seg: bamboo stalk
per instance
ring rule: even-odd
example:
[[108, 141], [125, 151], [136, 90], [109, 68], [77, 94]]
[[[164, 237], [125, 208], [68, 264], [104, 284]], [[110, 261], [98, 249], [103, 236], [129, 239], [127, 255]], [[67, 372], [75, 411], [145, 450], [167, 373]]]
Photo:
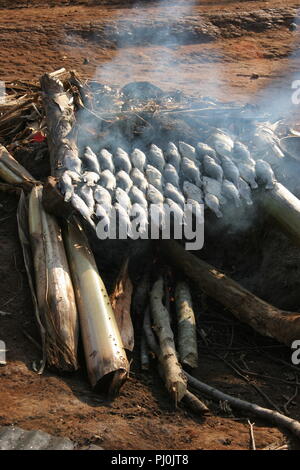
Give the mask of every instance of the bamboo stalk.
[[46, 333], [46, 352], [48, 365], [67, 371], [77, 369], [78, 321], [75, 297], [60, 228], [57, 223], [55, 218], [44, 211], [42, 205], [42, 186], [35, 186], [31, 192], [29, 200], [29, 230], [34, 262], [36, 295], [40, 311], [40, 317]]
[[198, 354], [197, 345], [196, 324], [195, 317], [192, 305], [192, 299], [188, 285], [184, 282], [178, 282], [175, 291], [175, 299], [178, 323], [178, 350], [180, 362], [185, 365], [195, 368], [198, 366]]
[[174, 402], [175, 408], [186, 393], [186, 380], [180, 365], [178, 362], [175, 346], [173, 333], [170, 324], [169, 313], [163, 304], [162, 300], [164, 293], [164, 286], [162, 276], [154, 284], [150, 295], [152, 316], [154, 321], [154, 327], [159, 340], [161, 353], [159, 357], [160, 362], [163, 368], [166, 386]]
[[106, 390], [110, 396], [115, 396], [126, 379], [129, 371], [129, 365], [111, 304], [105, 287], [98, 271], [94, 257], [82, 228], [74, 217], [72, 223], [65, 224], [64, 237], [71, 269], [74, 287], [80, 318], [82, 336], [89, 379], [92, 387], [98, 390]]

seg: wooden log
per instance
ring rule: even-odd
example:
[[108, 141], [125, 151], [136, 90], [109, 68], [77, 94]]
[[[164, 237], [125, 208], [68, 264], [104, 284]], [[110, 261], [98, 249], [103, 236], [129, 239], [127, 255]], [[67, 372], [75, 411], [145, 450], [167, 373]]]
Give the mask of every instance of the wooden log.
[[196, 324], [191, 295], [189, 287], [185, 282], [181, 281], [177, 283], [175, 291], [175, 301], [177, 313], [178, 329], [178, 350], [180, 362], [184, 365], [190, 366], [192, 368], [196, 368], [198, 365], [198, 354], [197, 345]]
[[110, 297], [111, 304], [113, 309], [118, 327], [120, 332], [123, 345], [126, 350], [133, 351], [134, 345], [134, 331], [131, 316], [131, 304], [133, 287], [128, 272], [128, 258], [121, 268], [114, 290]]
[[295, 243], [300, 244], [300, 200], [286, 188], [282, 184], [277, 182], [272, 189], [261, 192], [259, 196], [259, 200], [267, 213], [276, 219], [280, 226]]
[[186, 383], [186, 379], [177, 358], [174, 340], [174, 336], [170, 324], [169, 313], [165, 306], [163, 305], [162, 300], [164, 293], [164, 286], [162, 276], [154, 284], [150, 295], [152, 316], [154, 321], [154, 328], [159, 339], [160, 351], [159, 360], [163, 369], [163, 374], [165, 379], [166, 387], [172, 397], [175, 407], [181, 401], [185, 394], [187, 388]]
[[63, 161], [66, 153], [73, 153], [77, 158], [78, 154], [74, 130], [75, 116], [73, 102], [73, 98], [69, 93], [65, 92], [64, 87], [62, 82], [49, 74], [44, 74], [41, 79], [41, 86], [43, 93], [43, 101], [46, 115], [47, 127], [47, 136], [50, 155], [51, 171], [52, 176], [60, 177], [63, 171]]
[[266, 336], [271, 337], [285, 344], [290, 347], [293, 341], [300, 338], [300, 313], [289, 312], [278, 309], [253, 294], [226, 275], [207, 263], [188, 252], [180, 245], [171, 239], [167, 241], [161, 241], [161, 250], [162, 254], [168, 261], [179, 269], [181, 273], [185, 275], [193, 281], [197, 287], [229, 309], [239, 320], [248, 324], [259, 333]]

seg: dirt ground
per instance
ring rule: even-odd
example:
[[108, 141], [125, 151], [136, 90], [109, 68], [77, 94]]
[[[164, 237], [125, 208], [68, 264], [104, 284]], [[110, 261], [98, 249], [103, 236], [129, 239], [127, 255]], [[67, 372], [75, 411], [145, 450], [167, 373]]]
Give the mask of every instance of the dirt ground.
[[[19, 0], [11, 9], [8, 1], [0, 1], [0, 80], [30, 80], [39, 78], [42, 73], [60, 68], [75, 69], [85, 78], [96, 77], [105, 83], [122, 85], [134, 80], [147, 80], [167, 90], [179, 89], [192, 96], [212, 95], [216, 98], [249, 102], [291, 88], [291, 78], [296, 76], [299, 64], [298, 31], [290, 28], [297, 11], [297, 3], [293, 1], [204, 1], [188, 9], [183, 1], [175, 7], [168, 1], [159, 5], [140, 1], [141, 7], [132, 9], [116, 6], [117, 2], [47, 2], [52, 8], [43, 6], [44, 2]], [[257, 449], [286, 444], [292, 448], [299, 447], [287, 434], [262, 422], [227, 408], [224, 404], [208, 403], [212, 411], [208, 417], [199, 419], [184, 409], [172, 410], [166, 393], [154, 369], [147, 373], [140, 372], [138, 354], [134, 354], [131, 376], [116, 400], [110, 403], [90, 391], [84, 370], [70, 376], [60, 376], [48, 371], [40, 377], [33, 370], [33, 362], [39, 358], [39, 350], [29, 337], [38, 338], [30, 295], [17, 234], [16, 214], [17, 200], [15, 196], [0, 192], [0, 275], [1, 279], [0, 302], [0, 338], [6, 342], [8, 364], [0, 369], [0, 425], [15, 424], [26, 429], [39, 429], [53, 434], [70, 437], [80, 445], [95, 443], [107, 449], [250, 449], [250, 440], [248, 418], [253, 422]], [[196, 375], [204, 381], [236, 396], [270, 407], [276, 407], [300, 420], [300, 399], [298, 395], [298, 370], [291, 365], [289, 349], [258, 335], [232, 318], [217, 305], [195, 292], [195, 303], [199, 326], [209, 339], [210, 349], [199, 341], [200, 361]], [[163, 32], [171, 27], [170, 34]], [[232, 276], [237, 268], [232, 266]]]

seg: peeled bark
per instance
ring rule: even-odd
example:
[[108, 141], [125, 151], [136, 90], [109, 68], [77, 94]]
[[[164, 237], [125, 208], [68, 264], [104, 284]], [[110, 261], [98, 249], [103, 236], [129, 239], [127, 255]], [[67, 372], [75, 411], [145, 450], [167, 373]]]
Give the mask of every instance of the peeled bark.
[[111, 304], [106, 289], [98, 271], [94, 257], [82, 228], [74, 219], [73, 222], [65, 225], [64, 238], [67, 250], [80, 319], [82, 337], [89, 379], [92, 387], [107, 391], [109, 396], [115, 396], [126, 379], [129, 371], [129, 365]]
[[166, 386], [173, 400], [175, 407], [181, 401], [187, 390], [186, 379], [177, 358], [174, 340], [174, 336], [170, 324], [169, 313], [163, 304], [162, 300], [164, 293], [164, 288], [163, 279], [159, 278], [154, 284], [150, 295], [151, 303], [151, 310], [154, 322], [154, 328], [159, 339], [160, 351], [159, 360], [162, 365]]
[[175, 291], [175, 299], [178, 323], [178, 350], [180, 362], [185, 365], [195, 368], [198, 366], [198, 351], [197, 346], [196, 323], [195, 317], [192, 305], [192, 299], [188, 285], [184, 282], [178, 282]]
[[285, 344], [290, 347], [291, 343], [295, 340], [300, 338], [300, 314], [293, 312], [289, 312], [278, 309], [254, 295], [226, 275], [207, 263], [188, 252], [180, 245], [172, 240], [167, 241], [162, 241], [162, 252], [169, 262], [175, 266], [184, 274], [194, 282], [197, 287], [229, 309], [239, 320], [248, 324], [260, 334], [271, 337]]

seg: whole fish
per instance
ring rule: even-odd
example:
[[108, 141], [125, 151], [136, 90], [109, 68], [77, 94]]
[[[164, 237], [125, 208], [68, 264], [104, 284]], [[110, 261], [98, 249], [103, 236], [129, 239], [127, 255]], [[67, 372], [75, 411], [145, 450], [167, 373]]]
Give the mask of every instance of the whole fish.
[[214, 159], [219, 165], [221, 162], [219, 158], [218, 158], [215, 150], [211, 147], [205, 143], [199, 142], [196, 146], [196, 150], [198, 154], [200, 161], [202, 161], [205, 154], [206, 155], [207, 155]]
[[112, 175], [113, 173], [114, 175], [115, 169], [113, 161], [113, 155], [106, 149], [101, 149], [98, 156], [98, 160], [100, 164], [102, 171], [107, 170], [111, 171]]
[[63, 166], [68, 170], [75, 172], [79, 174], [81, 173], [82, 165], [82, 163], [80, 159], [71, 152], [69, 152], [67, 151], [64, 156], [63, 162]]
[[191, 182], [200, 187], [202, 183], [201, 182], [201, 174], [199, 169], [193, 161], [185, 157], [182, 158], [181, 167], [181, 174], [183, 178], [183, 180], [187, 180]]
[[219, 200], [215, 195], [208, 193], [206, 193], [205, 196], [205, 203], [207, 207], [213, 211], [218, 218], [224, 217], [221, 211], [220, 210], [220, 205]]
[[100, 165], [97, 158], [96, 154], [92, 151], [90, 147], [87, 146], [85, 149], [83, 157], [84, 162], [87, 168], [93, 172], [97, 173], [99, 174], [101, 170]]
[[273, 188], [276, 181], [276, 179], [273, 171], [271, 167], [268, 162], [266, 162], [263, 160], [258, 160], [257, 159], [255, 168], [257, 177], [263, 181], [266, 185], [265, 188], [267, 189], [271, 189]]
[[92, 187], [87, 185], [88, 184], [84, 184], [78, 191], [79, 194], [78, 194], [85, 203], [87, 206], [90, 212], [90, 214], [91, 216], [94, 211], [94, 207], [95, 203], [94, 198], [93, 191]]
[[223, 157], [222, 162], [222, 166], [224, 175], [227, 180], [232, 181], [234, 185], [238, 188], [239, 182], [239, 178], [240, 176], [239, 171], [235, 164], [232, 161], [232, 160], [227, 157]]
[[[110, 224], [110, 211], [106, 211], [108, 210], [102, 205], [98, 203], [97, 203], [95, 208], [95, 212], [96, 216], [100, 219], [101, 223], [101, 225], [104, 229], [104, 231], [108, 233], [109, 232]], [[97, 226], [97, 231], [98, 229], [98, 224]]]
[[155, 187], [160, 191], [162, 191], [163, 183], [162, 177], [162, 173], [154, 167], [153, 166], [148, 164], [146, 167], [146, 171], [145, 171], [147, 182], [148, 180], [148, 184], [152, 184]]
[[156, 189], [153, 185], [149, 184], [148, 186], [147, 193], [147, 198], [150, 204], [162, 204], [164, 199], [164, 198], [161, 192]]
[[222, 192], [225, 197], [229, 200], [233, 200], [236, 206], [236, 207], [240, 207], [241, 203], [240, 202], [240, 196], [238, 190], [234, 184], [230, 181], [226, 179], [224, 179], [222, 185]]
[[180, 170], [181, 162], [181, 156], [176, 146], [173, 142], [169, 142], [167, 146], [165, 154], [166, 156], [166, 162], [174, 166], [177, 172], [177, 174]]
[[168, 198], [165, 199], [165, 204], [167, 204], [173, 214], [174, 218], [177, 222], [181, 222], [181, 224], [184, 224], [185, 223], [185, 219], [184, 212], [182, 209], [183, 208], [172, 199]]
[[258, 186], [255, 179], [256, 174], [255, 172], [255, 168], [250, 162], [250, 164], [240, 161], [242, 162], [238, 162], [238, 167], [240, 174], [240, 175], [246, 182], [250, 184], [251, 189], [256, 189]]
[[207, 176], [214, 178], [220, 182], [222, 181], [223, 177], [223, 170], [221, 166], [217, 164], [213, 158], [208, 156], [209, 155], [205, 155], [203, 158], [203, 167], [205, 172]]
[[113, 207], [117, 213], [118, 217], [119, 231], [119, 237], [121, 233], [124, 236], [128, 235], [130, 238], [131, 232], [131, 223], [128, 211], [122, 206], [118, 203], [116, 202]]
[[71, 177], [72, 182], [73, 182], [77, 183], [81, 181], [81, 176], [76, 172], [71, 170], [67, 170], [63, 173], [69, 175], [70, 179]]
[[117, 187], [115, 191], [115, 198], [118, 203], [128, 211], [130, 210], [132, 203], [131, 205], [131, 201], [127, 193], [122, 189], [118, 187]]
[[231, 137], [222, 131], [218, 129], [216, 129], [207, 141], [207, 144], [213, 147], [219, 155], [224, 156], [230, 157], [231, 156], [234, 145], [234, 143]]
[[195, 185], [187, 181], [185, 181], [183, 185], [183, 192], [187, 199], [191, 199], [198, 202], [199, 204], [203, 203], [203, 194], [201, 189]]
[[154, 144], [153, 143], [150, 147], [148, 155], [148, 160], [149, 164], [150, 164], [156, 168], [161, 172], [162, 172], [165, 164], [165, 159], [162, 150]]
[[143, 172], [146, 165], [147, 159], [145, 154], [139, 149], [136, 148], [132, 151], [131, 156], [131, 162], [133, 166], [133, 167], [137, 168], [142, 172]]
[[178, 145], [179, 151], [182, 156], [190, 159], [194, 161], [195, 163], [197, 160], [197, 155], [196, 151], [194, 147], [182, 141], [179, 141]]
[[239, 178], [239, 192], [241, 197], [246, 201], [247, 205], [252, 205], [253, 203], [251, 195], [251, 190], [247, 182], [245, 181], [241, 178]]
[[159, 228], [163, 228], [165, 225], [165, 208], [164, 203], [160, 202], [158, 203], [154, 203], [150, 204], [149, 209], [149, 214], [151, 221], [151, 226], [153, 225]]
[[96, 228], [94, 223], [90, 216], [91, 216], [90, 211], [86, 204], [85, 203], [77, 194], [73, 193], [71, 200], [72, 205], [83, 217], [92, 227], [94, 229]]
[[222, 187], [220, 182], [212, 178], [204, 176], [203, 179], [203, 188], [205, 193], [209, 193], [215, 195], [219, 200], [221, 197]]
[[114, 175], [112, 174], [110, 170], [104, 170], [103, 172], [102, 170], [100, 181], [101, 185], [109, 191], [111, 191], [110, 192], [114, 190], [116, 186], [116, 179]]
[[193, 200], [195, 199], [188, 198], [186, 201], [186, 210], [187, 210], [191, 211], [194, 216], [197, 217], [203, 216], [202, 208], [203, 201], [201, 204], [197, 201]]
[[133, 185], [130, 190], [129, 195], [132, 204], [138, 203], [136, 204], [138, 204], [144, 208], [144, 210], [147, 210], [148, 205], [147, 202], [144, 192], [140, 190], [137, 186]]
[[94, 190], [94, 194], [93, 195], [95, 200], [97, 204], [102, 206], [105, 208], [106, 212], [110, 212], [110, 211], [112, 204], [112, 200], [111, 195], [108, 190], [103, 187], [99, 185], [97, 185]]
[[115, 153], [114, 158], [115, 168], [118, 170], [123, 170], [129, 174], [132, 168], [132, 166], [127, 152], [122, 149], [123, 148], [118, 147]]
[[83, 181], [89, 186], [95, 186], [95, 184], [99, 181], [100, 177], [100, 176], [98, 173], [89, 171], [85, 171], [83, 175]]
[[179, 187], [179, 177], [178, 173], [173, 165], [169, 163], [167, 163], [164, 168], [163, 173], [163, 177], [165, 181], [170, 183], [177, 187]]
[[70, 176], [68, 171], [65, 171], [62, 175], [60, 181], [60, 187], [61, 191], [64, 196], [64, 201], [68, 202], [69, 201], [70, 201], [72, 196], [74, 192], [74, 188], [72, 184], [72, 181], [71, 176]]
[[134, 203], [131, 208], [130, 215], [131, 217], [135, 219], [135, 223], [138, 228], [138, 232], [141, 233], [145, 233], [147, 232], [149, 223], [148, 218], [148, 214], [144, 207], [137, 203]]
[[147, 189], [148, 185], [148, 183], [143, 173], [137, 168], [133, 168], [130, 174], [130, 176], [132, 180], [134, 185], [136, 185], [139, 189], [145, 193]]
[[174, 186], [170, 183], [166, 183], [165, 187], [164, 188], [164, 196], [171, 199], [182, 207], [184, 206], [185, 200], [181, 192]]
[[242, 143], [238, 141], [234, 142], [233, 157], [236, 160], [246, 162], [246, 163], [252, 160], [250, 152], [248, 148]]
[[126, 192], [128, 193], [133, 184], [133, 182], [129, 175], [124, 170], [120, 170], [116, 175], [116, 180], [117, 186], [121, 188]]

